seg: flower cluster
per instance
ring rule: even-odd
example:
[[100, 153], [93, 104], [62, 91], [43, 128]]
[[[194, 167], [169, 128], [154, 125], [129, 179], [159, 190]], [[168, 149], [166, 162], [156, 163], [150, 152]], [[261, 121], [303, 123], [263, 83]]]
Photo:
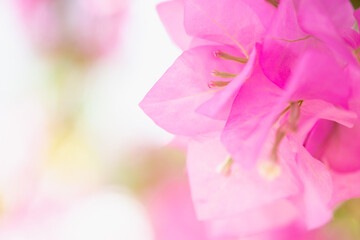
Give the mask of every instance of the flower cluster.
[[356, 186], [360, 178], [360, 77], [360, 38], [356, 21], [360, 21], [360, 11], [355, 11], [350, 2], [345, 0], [194, 0], [173, 0], [159, 5], [158, 12], [172, 39], [184, 52], [166, 72], [145, 97], [140, 106], [158, 125], [171, 133], [188, 138], [187, 166], [193, 200], [199, 220], [209, 220], [213, 236], [240, 237], [295, 224], [311, 229], [321, 226], [330, 220], [334, 209], [344, 200], [360, 196], [360, 188]]

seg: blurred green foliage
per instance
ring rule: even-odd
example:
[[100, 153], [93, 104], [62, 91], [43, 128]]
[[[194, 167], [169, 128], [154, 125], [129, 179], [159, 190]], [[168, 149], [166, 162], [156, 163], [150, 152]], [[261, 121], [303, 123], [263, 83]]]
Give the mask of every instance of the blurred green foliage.
[[356, 240], [360, 239], [360, 198], [356, 199], [348, 200], [337, 209], [334, 214], [333, 220], [322, 229], [327, 235], [332, 236], [341, 236], [341, 240]]
[[354, 7], [356, 9], [360, 7], [360, 0], [351, 0], [352, 4]]

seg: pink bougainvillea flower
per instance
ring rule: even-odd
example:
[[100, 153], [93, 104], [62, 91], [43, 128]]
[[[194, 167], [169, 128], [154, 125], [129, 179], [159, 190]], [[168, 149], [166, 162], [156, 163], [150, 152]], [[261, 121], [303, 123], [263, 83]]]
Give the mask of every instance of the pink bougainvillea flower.
[[[227, 165], [222, 162], [229, 157], [227, 152], [218, 141], [216, 145], [212, 145], [207, 142], [197, 142], [190, 144], [188, 159], [189, 174], [193, 192], [194, 202], [199, 215], [205, 219], [216, 219], [221, 218], [224, 222], [231, 221], [231, 215], [235, 223], [240, 223], [238, 227], [229, 228], [223, 227], [223, 234], [228, 234], [227, 230], [239, 235], [250, 234], [286, 225], [296, 220], [302, 222], [308, 230], [318, 227], [330, 220], [333, 207], [340, 201], [358, 196], [359, 192], [343, 183], [352, 176], [340, 176], [332, 172], [320, 161], [312, 157], [302, 145], [295, 143], [299, 140], [288, 141], [284, 139], [278, 150], [279, 158], [278, 163], [281, 167], [281, 175], [270, 182], [260, 176], [255, 169], [245, 169], [233, 162], [224, 161]], [[272, 202], [281, 200], [281, 199], [289, 201], [298, 214], [276, 225], [273, 221], [266, 220], [263, 227], [258, 225], [258, 221], [253, 220], [257, 230], [251, 233], [250, 226], [245, 229], [239, 227], [241, 225], [248, 226], [232, 215], [237, 213], [240, 219], [249, 211], [253, 211]], [[355, 118], [354, 114], [336, 108], [322, 101], [315, 100], [313, 101], [304, 101], [302, 108], [302, 116], [300, 121], [299, 128], [307, 128], [313, 125], [319, 118], [330, 119], [351, 128]], [[281, 219], [277, 212], [273, 218]], [[268, 142], [268, 148], [274, 145]], [[216, 151], [222, 152], [221, 157]], [[261, 154], [260, 158], [267, 155]], [[355, 180], [359, 175], [354, 175]], [[334, 187], [332, 181], [336, 181]], [[251, 224], [248, 219], [247, 224]], [[299, 137], [294, 134], [295, 138]]]
[[[184, 2], [184, 23], [186, 33], [193, 37], [192, 48], [184, 52], [173, 65], [150, 91], [140, 105], [143, 109], [156, 123], [170, 132], [179, 135], [192, 136], [216, 130], [224, 124], [221, 120], [226, 120], [231, 108], [231, 104], [238, 90], [251, 73], [256, 57], [255, 43], [261, 40], [276, 8], [267, 2], [259, 1], [233, 1], [233, 0], [209, 3], [205, 1], [195, 0], [188, 0], [184, 1], [173, 1], [159, 6], [159, 12], [164, 22], [168, 19], [165, 25], [173, 38], [179, 37], [178, 44], [183, 47], [189, 45], [189, 38], [184, 37], [183, 29], [178, 22], [182, 16], [167, 16], [165, 9], [181, 9]], [[246, 34], [251, 28], [252, 34]]]
[[[188, 168], [192, 190], [192, 195], [199, 218], [205, 220], [214, 220], [214, 225], [219, 227], [224, 235], [230, 234], [227, 230], [234, 234], [242, 236], [287, 225], [295, 220], [301, 221], [310, 229], [320, 226], [329, 220], [331, 216], [331, 208], [327, 205], [330, 201], [332, 192], [330, 175], [325, 166], [320, 162], [309, 155], [304, 148], [298, 147], [298, 152], [293, 150], [294, 148], [286, 139], [280, 150], [280, 164], [282, 168], [282, 174], [276, 179], [270, 181], [259, 175], [256, 169], [245, 169], [234, 163], [227, 170], [226, 174], [219, 172], [219, 168], [229, 156], [217, 138], [203, 142], [194, 141], [190, 145], [188, 155]], [[261, 216], [267, 216], [261, 223], [255, 219]], [[234, 227], [220, 228], [226, 222]], [[277, 221], [269, 221], [272, 215], [276, 215]], [[276, 207], [277, 205], [279, 211], [273, 211]], [[280, 209], [286, 209], [281, 213]], [[246, 216], [253, 216], [252, 219]], [[208, 161], [203, 161], [204, 157]], [[299, 158], [297, 162], [293, 160]]]
[[[188, 146], [188, 170], [193, 198], [199, 219], [211, 221], [213, 234], [220, 236], [243, 236], [286, 226], [298, 222], [307, 229], [317, 228], [330, 220], [334, 207], [342, 201], [359, 195], [358, 191], [344, 185], [347, 179], [357, 179], [360, 166], [357, 160], [359, 146], [357, 141], [350, 141], [358, 138], [358, 97], [359, 55], [360, 37], [358, 32], [352, 29], [355, 19], [351, 3], [338, 0], [313, 2], [305, 0], [261, 1], [220, 1], [186, 0], [173, 2], [180, 10], [184, 9], [184, 15], [170, 16], [168, 30], [173, 37], [177, 38], [170, 25], [175, 26], [180, 37], [178, 44], [183, 48], [189, 48], [165, 74], [143, 100], [141, 107], [159, 125], [173, 134], [192, 137]], [[184, 17], [184, 30], [178, 21]], [[185, 38], [184, 31], [193, 38]], [[276, 208], [279, 215], [273, 216]]]
[[[195, 141], [191, 142], [188, 150], [188, 156], [187, 163], [193, 198], [199, 218], [204, 220], [207, 219], [218, 219], [235, 216], [242, 212], [267, 204], [277, 199], [297, 194], [299, 190], [296, 179], [291, 176], [284, 169], [284, 173], [280, 178], [271, 182], [261, 177], [255, 169], [244, 169], [235, 164], [227, 162], [229, 157], [228, 153], [217, 138], [201, 141]], [[284, 168], [288, 169], [290, 167], [286, 166]], [[208, 160], [203, 161], [204, 157]]]
[[[281, 200], [250, 211], [245, 211], [239, 216], [223, 219], [219, 219], [211, 221], [201, 221], [197, 220], [191, 198], [188, 182], [183, 178], [177, 178], [173, 179], [163, 179], [153, 190], [147, 198], [145, 198], [145, 202], [154, 231], [155, 239], [159, 240], [166, 239], [197, 239], [201, 240], [214, 239], [232, 240], [248, 234], [260, 232], [267, 229], [284, 225], [298, 216], [298, 212], [290, 202], [285, 200]], [[268, 220], [273, 218], [273, 222]]]
[[[352, 127], [356, 119], [356, 114], [337, 107], [322, 100], [312, 99], [302, 101], [300, 108], [301, 113], [297, 126], [298, 130], [294, 135], [290, 134], [294, 140], [290, 141], [283, 139], [276, 149], [281, 172], [278, 178], [269, 182], [259, 174], [255, 168], [245, 169], [235, 164], [239, 161], [229, 161], [229, 154], [218, 141], [216, 146], [208, 145], [204, 142], [195, 143], [195, 147], [191, 143], [188, 154], [188, 166], [194, 201], [200, 218], [209, 219], [227, 218], [237, 214], [241, 217], [245, 212], [277, 200], [288, 199], [298, 211], [299, 217], [309, 230], [320, 226], [331, 219], [333, 204], [331, 204], [332, 198], [338, 194], [333, 192], [332, 184], [331, 173], [322, 162], [312, 157], [302, 145], [306, 138], [306, 134], [319, 119], [325, 119], [346, 128]], [[253, 92], [246, 88], [250, 85], [251, 79], [241, 89], [239, 95], [244, 91], [244, 99], [249, 99], [254, 105], [244, 104], [251, 110], [255, 112], [246, 112], [246, 108], [241, 108], [245, 118], [251, 116], [248, 121], [244, 121], [246, 127], [253, 126], [246, 133], [251, 137], [255, 135], [254, 140], [266, 142], [265, 147], [255, 147], [244, 140], [239, 146], [244, 148], [240, 155], [231, 154], [231, 158], [238, 156], [240, 164], [245, 159], [253, 159], [255, 153], [259, 159], [268, 159], [271, 154], [277, 140], [277, 133], [273, 134], [273, 141], [269, 140], [267, 130], [256, 122], [257, 117], [265, 125], [267, 120], [270, 127], [274, 122], [266, 119], [272, 118], [261, 114], [264, 109], [273, 110], [271, 101], [279, 97], [279, 88], [269, 81], [264, 85], [264, 78], [259, 77], [257, 82], [253, 83]], [[234, 132], [233, 138], [229, 142], [239, 141], [243, 135], [244, 131]], [[262, 92], [259, 86], [263, 86], [270, 99], [263, 98], [266, 94], [253, 94]], [[343, 198], [347, 199], [353, 197], [357, 193], [352, 192]], [[324, 98], [328, 93], [330, 97], [332, 92], [320, 91], [324, 93]], [[238, 232], [239, 235], [246, 234], [246, 232]], [[213, 151], [220, 151], [223, 155], [219, 154]], [[256, 110], [261, 112], [256, 116]], [[214, 159], [212, 165], [210, 159]], [[250, 121], [255, 121], [254, 125]]]
[[[205, 220], [213, 220], [219, 235], [234, 234], [240, 236], [251, 234], [287, 225], [295, 221], [300, 222], [308, 229], [314, 229], [326, 223], [331, 219], [334, 202], [339, 202], [338, 193], [343, 196], [342, 200], [354, 197], [356, 193], [345, 186], [333, 188], [331, 171], [320, 161], [312, 157], [302, 145], [295, 134], [282, 140], [278, 150], [278, 163], [281, 169], [281, 173], [270, 181], [266, 178], [272, 175], [268, 172], [261, 176], [256, 168], [244, 168], [231, 160], [228, 153], [217, 138], [190, 142], [188, 153], [188, 169], [192, 191], [192, 195], [199, 218]], [[303, 116], [301, 120], [301, 126], [305, 128], [317, 119], [323, 118], [338, 122], [347, 126], [351, 126], [355, 120], [353, 115], [323, 102], [309, 101], [304, 101], [302, 108]], [[260, 155], [260, 159], [265, 162], [276, 138], [275, 132], [267, 143]], [[272, 212], [273, 206], [283, 201], [290, 206], [285, 208], [284, 215], [279, 215], [279, 211]], [[251, 223], [249, 216], [259, 216], [267, 213], [267, 218], [261, 224], [254, 219]], [[270, 221], [272, 213], [278, 221]], [[339, 178], [334, 180], [339, 182]]]
[[[347, 107], [347, 98], [350, 93], [350, 80], [346, 78], [346, 71], [331, 58], [326, 54], [311, 51], [304, 54], [298, 63], [287, 89], [283, 90], [267, 79], [260, 69], [256, 69], [240, 90], [232, 106], [232, 110], [227, 121], [222, 137], [222, 141], [235, 161], [238, 161], [245, 165], [254, 164], [262, 144], [265, 142], [267, 134], [271, 128], [278, 119], [281, 112], [289, 106], [289, 102], [305, 102], [308, 100], [324, 100], [334, 104]], [[321, 78], [327, 79], [323, 83], [319, 83]], [[342, 78], [342, 82], [338, 80]]]
[[[317, 52], [308, 52], [300, 60], [290, 83], [285, 91], [281, 89], [265, 77], [260, 69], [255, 69], [252, 76], [248, 79], [241, 89], [232, 107], [232, 111], [222, 136], [223, 141], [228, 151], [222, 148], [221, 144], [206, 147], [206, 142], [199, 142], [195, 151], [190, 144], [188, 155], [188, 162], [189, 174], [193, 192], [194, 201], [200, 218], [208, 219], [230, 217], [234, 215], [279, 199], [291, 198], [307, 227], [311, 229], [322, 225], [330, 219], [332, 210], [330, 204], [332, 193], [330, 173], [320, 161], [312, 157], [302, 145], [312, 126], [320, 119], [325, 119], [348, 128], [353, 126], [356, 119], [356, 114], [340, 107], [336, 107], [327, 101], [346, 107], [348, 97], [350, 93], [348, 81], [343, 68], [325, 54]], [[254, 165], [256, 162], [267, 161], [272, 158], [275, 152], [281, 171], [280, 177], [269, 183], [253, 168], [242, 169], [242, 166]], [[278, 137], [282, 126], [290, 125], [294, 122], [296, 130], [294, 144], [284, 145], [288, 141], [283, 137], [292, 131], [286, 132], [284, 136]], [[326, 76], [327, 83], [321, 85], [317, 83], [321, 76]], [[324, 71], [323, 66], [333, 66], [330, 70]], [[292, 110], [298, 111], [301, 116], [293, 115]], [[339, 82], [338, 78], [346, 76], [343, 82]], [[222, 154], [217, 154], [214, 149], [218, 149]], [[233, 162], [242, 164], [238, 168]], [[219, 167], [222, 175], [215, 171]], [[291, 153], [291, 149], [295, 149], [296, 154]], [[279, 121], [279, 115], [285, 119]], [[268, 136], [272, 132], [272, 140]], [[214, 158], [214, 164], [209, 160]], [[299, 159], [294, 167], [296, 159]], [[339, 88], [334, 89], [337, 84]], [[312, 68], [312, 72], [307, 71]], [[285, 160], [281, 161], [282, 156]], [[298, 180], [289, 180], [294, 178]]]
[[[325, 163], [334, 171], [343, 172], [354, 172], [360, 169], [360, 165], [357, 157], [360, 145], [357, 140], [359, 137], [359, 130], [360, 120], [357, 118], [353, 123], [353, 127], [351, 128], [345, 124], [335, 121], [330, 121], [325, 119], [317, 121], [313, 120], [311, 122], [308, 126], [301, 128], [303, 129], [300, 134], [305, 147], [314, 157]], [[351, 94], [349, 95], [347, 108], [352, 111], [354, 120], [356, 115], [358, 117], [360, 113], [359, 88], [356, 84], [359, 78], [359, 72], [355, 73], [350, 71], [350, 82], [353, 86], [351, 90]]]

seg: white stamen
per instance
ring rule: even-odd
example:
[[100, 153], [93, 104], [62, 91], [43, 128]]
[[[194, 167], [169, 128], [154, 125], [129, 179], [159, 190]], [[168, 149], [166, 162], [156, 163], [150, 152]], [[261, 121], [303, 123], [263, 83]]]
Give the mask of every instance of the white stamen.
[[231, 169], [233, 162], [232, 158], [230, 157], [228, 157], [228, 158], [217, 166], [216, 171], [216, 172], [225, 176], [229, 176], [231, 173]]
[[269, 181], [270, 181], [274, 180], [280, 176], [282, 172], [281, 168], [276, 162], [272, 161], [262, 161], [264, 162], [260, 162], [258, 166], [258, 170], [260, 175], [261, 176], [265, 179]]

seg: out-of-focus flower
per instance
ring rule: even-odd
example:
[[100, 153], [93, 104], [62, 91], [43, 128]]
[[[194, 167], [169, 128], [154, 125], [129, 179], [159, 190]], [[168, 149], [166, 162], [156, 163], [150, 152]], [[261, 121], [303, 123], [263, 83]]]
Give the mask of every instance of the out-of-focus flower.
[[33, 197], [27, 199], [28, 203], [12, 215], [2, 219], [0, 227], [0, 237], [3, 239], [20, 239], [41, 240], [52, 239], [57, 240], [80, 239], [124, 239], [128, 238], [142, 240], [151, 239], [151, 230], [146, 218], [145, 212], [143, 206], [132, 197], [123, 192], [118, 191], [108, 190], [109, 191], [97, 192], [91, 194], [73, 195], [61, 196], [64, 198], [53, 198], [47, 193], [34, 194]]
[[127, 0], [78, 0], [74, 1], [32, 0], [18, 0], [17, 2], [25, 23], [25, 25], [31, 36], [39, 47], [56, 54], [63, 53], [69, 54], [75, 57], [83, 60], [96, 58], [111, 53], [119, 40], [119, 33], [127, 7]]
[[176, 240], [189, 239], [203, 240], [210, 239], [206, 230], [206, 223], [197, 220], [190, 195], [190, 191], [186, 179], [182, 178], [176, 180], [166, 179], [162, 179], [152, 190], [146, 200], [146, 204], [149, 214], [151, 222], [153, 226], [156, 240], [165, 240], [172, 239]]
[[25, 205], [28, 198], [33, 195], [38, 185], [39, 173], [41, 170], [41, 164], [38, 160], [43, 157], [43, 149], [47, 146], [46, 142], [49, 138], [47, 131], [48, 127], [48, 123], [45, 112], [37, 98], [33, 96], [24, 96], [14, 100], [12, 99], [0, 104], [0, 111], [4, 114], [0, 121], [0, 130], [1, 134], [0, 138], [1, 152], [0, 163], [2, 167], [0, 173], [0, 220], [11, 214], [21, 206]]

